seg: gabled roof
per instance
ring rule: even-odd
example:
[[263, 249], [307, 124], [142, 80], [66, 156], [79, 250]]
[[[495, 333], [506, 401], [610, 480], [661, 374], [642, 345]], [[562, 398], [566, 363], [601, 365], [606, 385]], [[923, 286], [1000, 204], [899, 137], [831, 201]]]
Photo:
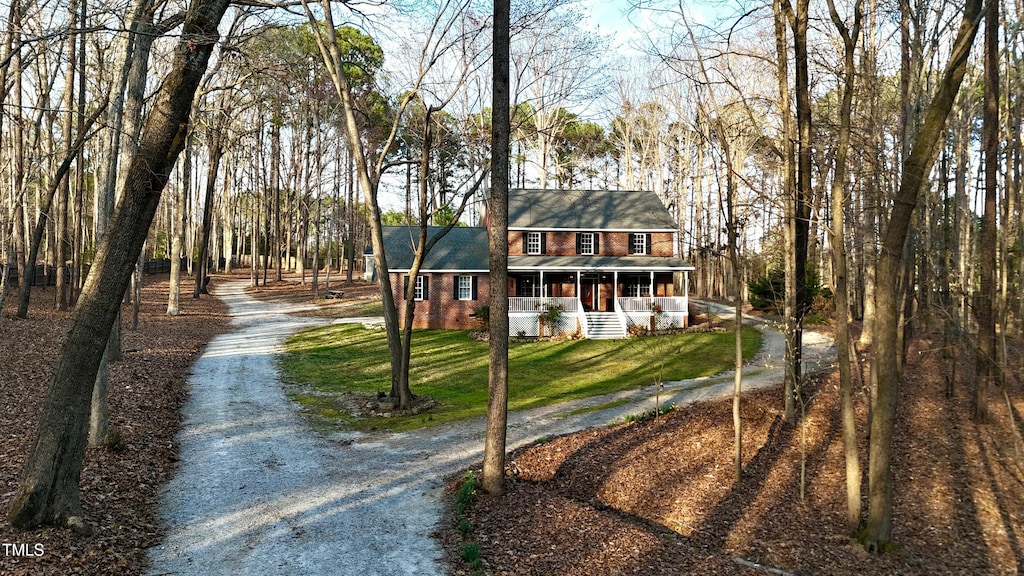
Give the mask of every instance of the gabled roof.
[[[422, 271], [439, 271], [486, 272], [488, 268], [488, 240], [486, 228], [457, 226], [451, 229], [428, 253], [421, 266]], [[386, 226], [382, 229], [389, 270], [395, 272], [408, 271], [412, 266], [419, 230], [418, 226]], [[444, 228], [429, 226], [427, 234], [428, 239], [438, 235]]]
[[509, 229], [582, 230], [648, 231], [674, 231], [676, 227], [674, 220], [657, 195], [650, 191], [591, 190], [584, 191], [517, 189], [509, 191]]

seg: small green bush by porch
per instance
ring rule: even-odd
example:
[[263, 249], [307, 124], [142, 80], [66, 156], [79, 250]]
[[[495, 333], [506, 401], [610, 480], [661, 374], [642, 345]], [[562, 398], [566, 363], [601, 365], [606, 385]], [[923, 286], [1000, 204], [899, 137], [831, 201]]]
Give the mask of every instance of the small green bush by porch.
[[[663, 370], [661, 380], [670, 381], [712, 375], [731, 368], [734, 363], [734, 335], [730, 333], [682, 333], [656, 337], [662, 341], [655, 347], [640, 345], [634, 339], [510, 342], [509, 410], [522, 409], [652, 385], [658, 370]], [[281, 364], [285, 380], [303, 387], [309, 394], [303, 394], [305, 408], [316, 411], [309, 398], [323, 398], [323, 417], [336, 406], [329, 397], [346, 393], [373, 394], [390, 390], [390, 368], [384, 332], [351, 325], [338, 325], [307, 330], [289, 339]], [[423, 330], [414, 332], [410, 379], [413, 394], [434, 397], [441, 405], [425, 414], [400, 418], [357, 420], [346, 419], [344, 424], [360, 429], [385, 427], [394, 430], [406, 430], [485, 414], [487, 398], [487, 371], [488, 343], [471, 340], [465, 331]], [[760, 348], [760, 334], [754, 329], [744, 328], [744, 355], [748, 360]], [[668, 356], [663, 368], [659, 355]]]

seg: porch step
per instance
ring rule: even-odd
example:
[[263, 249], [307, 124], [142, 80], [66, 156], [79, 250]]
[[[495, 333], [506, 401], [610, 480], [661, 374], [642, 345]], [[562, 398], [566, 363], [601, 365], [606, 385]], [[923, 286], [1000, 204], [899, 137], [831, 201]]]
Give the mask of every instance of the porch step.
[[626, 330], [615, 313], [599, 312], [588, 312], [586, 314], [588, 325], [588, 333], [587, 337], [591, 339], [618, 339], [625, 338], [627, 334]]

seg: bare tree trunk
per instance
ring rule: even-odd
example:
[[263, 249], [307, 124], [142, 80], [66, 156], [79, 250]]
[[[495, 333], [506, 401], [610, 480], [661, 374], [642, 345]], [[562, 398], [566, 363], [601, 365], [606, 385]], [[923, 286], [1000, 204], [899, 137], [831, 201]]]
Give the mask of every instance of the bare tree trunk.
[[784, 315], [786, 342], [785, 374], [783, 396], [785, 420], [791, 424], [795, 423], [795, 400], [798, 373], [796, 369], [798, 360], [797, 321], [797, 292], [795, 264], [796, 260], [796, 242], [795, 166], [793, 160], [793, 143], [795, 139], [792, 124], [788, 74], [788, 48], [786, 15], [782, 2], [775, 0], [773, 4], [776, 40], [777, 68], [780, 116], [782, 123], [782, 141], [779, 149], [782, 155], [783, 173], [785, 268], [785, 294]]
[[[221, 234], [223, 246], [224, 270], [224, 274], [231, 274], [234, 266], [234, 234], [235, 212], [236, 201], [232, 195], [226, 195], [222, 198], [221, 209]], [[237, 178], [237, 163], [233, 162], [231, 170], [232, 179]]]
[[273, 221], [274, 254], [275, 280], [282, 281], [282, 242], [280, 194], [281, 135], [279, 124], [273, 123], [271, 130], [271, 164], [270, 183], [272, 199]]
[[195, 275], [195, 284], [192, 299], [199, 299], [201, 294], [207, 293], [206, 286], [206, 280], [209, 270], [209, 246], [211, 237], [214, 195], [219, 168], [223, 154], [224, 142], [222, 127], [215, 127], [209, 144], [210, 164], [207, 174], [206, 189], [203, 210], [203, 216], [201, 236], [199, 243], [199, 259]]
[[135, 263], [147, 236], [149, 226], [158, 207], [160, 194], [184, 142], [191, 102], [219, 36], [217, 26], [228, 5], [227, 0], [198, 0], [191, 5], [171, 71], [158, 93], [138, 151], [129, 165], [125, 190], [108, 235], [99, 248], [94, 265], [72, 317], [71, 327], [58, 355], [33, 449], [25, 465], [8, 517], [17, 529], [29, 529], [45, 524], [84, 528], [79, 489], [79, 480], [85, 448], [90, 400], [99, 362]]
[[145, 257], [145, 242], [136, 261], [134, 269], [132, 272], [130, 285], [132, 309], [132, 317], [131, 328], [133, 331], [139, 329], [139, 323], [143, 278], [143, 268]]
[[794, 213], [795, 219], [794, 246], [795, 250], [794, 278], [796, 297], [793, 367], [793, 376], [796, 387], [794, 395], [799, 397], [803, 374], [802, 363], [803, 322], [809, 306], [806, 281], [809, 244], [810, 214], [812, 193], [812, 152], [811, 145], [812, 129], [807, 42], [809, 0], [797, 0], [795, 13], [791, 21], [794, 45], [795, 84], [798, 147]]
[[357, 246], [355, 241], [356, 215], [355, 207], [356, 203], [356, 196], [354, 178], [354, 164], [351, 147], [347, 150], [346, 193], [347, 239], [348, 250], [347, 254], [346, 277], [346, 282], [351, 284], [353, 280], [353, 270], [355, 266], [356, 252]]
[[[0, 69], [0, 108], [4, 105], [9, 94], [7, 90], [9, 76], [13, 76], [13, 87], [14, 97], [12, 113], [14, 116], [10, 133], [12, 137], [12, 167], [10, 195], [11, 199], [9, 232], [3, 236], [6, 258], [4, 262], [2, 287], [0, 287], [0, 322], [2, 322], [2, 307], [10, 285], [9, 266], [13, 265], [17, 271], [17, 276], [20, 283], [25, 283], [26, 279], [24, 262], [25, 250], [24, 230], [23, 223], [24, 219], [25, 141], [24, 129], [21, 114], [23, 102], [22, 61], [19, 50], [14, 49], [19, 40], [22, 24], [22, 9], [20, 0], [15, 0], [10, 3], [8, 18], [8, 30], [6, 34], [3, 56], [10, 59], [10, 65]], [[0, 144], [9, 137], [3, 126], [4, 116], [0, 113]]]
[[167, 308], [166, 313], [171, 316], [176, 316], [180, 314], [180, 282], [182, 246], [182, 235], [185, 223], [182, 195], [184, 190], [184, 185], [172, 190], [174, 201], [171, 224], [171, 233], [172, 237], [170, 255], [170, 273]]
[[[319, 259], [320, 251], [321, 221], [322, 213], [321, 199], [319, 193], [316, 202], [316, 214], [313, 228], [314, 234], [312, 282], [312, 291], [314, 299], [319, 299], [320, 295], [319, 286], [320, 258]], [[329, 269], [329, 258], [328, 260], [328, 271]], [[329, 280], [329, 271], [327, 279]]]
[[509, 335], [507, 266], [508, 260], [508, 214], [510, 127], [510, 85], [509, 80], [510, 0], [497, 0], [493, 3], [494, 17], [493, 32], [492, 123], [491, 198], [488, 229], [490, 253], [489, 258], [490, 280], [488, 402], [482, 486], [489, 493], [497, 495], [504, 493], [504, 476], [507, 424], [508, 378], [508, 339]]
[[[70, 304], [69, 300], [70, 294], [66, 263], [68, 259], [69, 227], [68, 222], [70, 210], [69, 202], [70, 192], [70, 178], [63, 178], [58, 187], [54, 218], [54, 236], [56, 285], [55, 290], [56, 306], [58, 310], [67, 310]], [[72, 155], [73, 142], [75, 100], [75, 75], [83, 72], [77, 70], [78, 61], [77, 57], [78, 41], [77, 35], [72, 34], [67, 36], [68, 72], [65, 86], [64, 99], [65, 111], [62, 132], [62, 138], [67, 156], [77, 156], [77, 151]], [[70, 27], [74, 30], [78, 25], [78, 13], [81, 0], [71, 0], [68, 8]]]
[[[172, 225], [172, 242], [167, 314], [173, 316], [180, 315], [181, 262], [184, 255], [184, 236], [187, 225], [186, 199], [190, 185], [191, 177], [191, 163], [192, 133], [190, 129], [186, 136], [186, 141], [184, 151], [184, 160], [181, 165], [181, 183], [174, 193], [174, 215]], [[255, 249], [253, 256], [255, 260]]]
[[735, 316], [734, 320], [735, 360], [735, 370], [732, 407], [734, 432], [734, 477], [737, 482], [742, 478], [742, 438], [741, 399], [743, 370], [742, 329], [743, 279], [739, 269], [741, 265], [738, 249], [738, 226], [735, 204], [737, 200], [736, 179], [730, 148], [726, 138], [722, 139], [727, 172], [727, 219], [729, 259], [733, 268]]
[[976, 369], [976, 384], [973, 411], [974, 419], [978, 422], [986, 422], [988, 418], [988, 391], [998, 372], [996, 360], [997, 349], [996, 320], [994, 306], [996, 294], [996, 264], [997, 240], [996, 219], [999, 165], [1002, 160], [999, 153], [999, 0], [986, 0], [986, 8], [984, 72], [985, 78], [982, 138], [984, 154], [985, 188], [984, 213], [982, 217], [979, 247], [980, 281], [980, 292], [976, 300], [976, 314], [978, 322], [978, 351]]
[[[869, 474], [869, 503], [867, 523], [863, 538], [867, 550], [884, 553], [892, 543], [892, 502], [891, 445], [895, 423], [899, 378], [897, 362], [897, 336], [900, 299], [895, 282], [880, 282], [876, 288], [875, 300], [877, 313], [875, 329], [874, 362], [877, 366], [877, 401], [871, 422]], [[981, 17], [982, 0], [968, 0], [964, 8], [964, 18], [952, 47], [952, 52], [937, 90], [925, 113], [923, 125], [903, 166], [899, 191], [890, 217], [877, 267], [876, 278], [896, 278], [902, 266], [903, 249], [909, 230], [917, 198], [934, 161], [937, 147], [945, 131], [944, 126], [965, 73], [967, 61]]]
[[70, 167], [77, 155], [79, 149], [84, 145], [87, 134], [101, 113], [105, 110], [106, 102], [103, 102], [86, 124], [86, 129], [80, 134], [57, 170], [48, 190], [42, 194], [42, 202], [39, 208], [39, 216], [30, 243], [25, 266], [26, 272], [24, 278], [20, 278], [18, 317], [27, 319], [31, 289], [35, 276], [36, 261], [55, 195], [60, 184], [67, 178]]
[[[97, 208], [103, 210], [102, 215], [97, 214], [97, 239], [105, 233], [117, 198], [124, 188], [124, 176], [118, 177], [122, 143], [128, 158], [135, 154], [141, 125], [145, 86], [148, 75], [148, 64], [152, 46], [155, 38], [180, 22], [183, 16], [179, 14], [172, 17], [159, 28], [154, 27], [150, 0], [140, 0], [134, 7], [125, 53], [125, 64], [122, 70], [122, 83], [118, 88], [115, 99], [115, 108], [107, 117], [114, 116], [113, 130], [115, 134], [109, 142], [110, 146], [103, 192], [98, 195]], [[107, 347], [102, 356], [92, 396], [89, 442], [91, 446], [99, 446], [107, 441], [109, 423], [108, 392], [109, 362], [122, 360], [121, 317], [120, 311], [112, 326]], [[141, 286], [141, 272], [137, 266], [132, 285], [137, 289], [133, 302], [132, 327], [138, 329], [139, 297]], [[128, 137], [122, 142], [121, 137], [122, 130]]]
[[[397, 391], [402, 403], [399, 407], [406, 409], [412, 396], [408, 389], [408, 353], [401, 329], [400, 320], [385, 250], [379, 198], [380, 181], [386, 166], [386, 152], [396, 141], [399, 130], [398, 122], [392, 123], [387, 137], [379, 146], [380, 152], [372, 161], [367, 157], [364, 142], [356, 116], [356, 109], [352, 88], [342, 68], [342, 56], [336, 43], [333, 19], [329, 0], [321, 0], [325, 26], [320, 25], [307, 3], [303, 3], [308, 18], [324, 35], [317, 34], [316, 40], [341, 103], [348, 143], [352, 151], [360, 186], [366, 192], [365, 203], [369, 213], [370, 235], [382, 298], [382, 306], [392, 372], [392, 392]], [[429, 242], [423, 241], [415, 247], [415, 256], [409, 275], [413, 277], [433, 244], [456, 224], [454, 219], [447, 228], [431, 238]], [[399, 120], [414, 98], [418, 98], [422, 73], [415, 88], [407, 91], [395, 108], [395, 119]], [[458, 213], [460, 216], [471, 195], [480, 186], [481, 178], [472, 187], [464, 198]], [[429, 214], [421, 214], [424, 226], [429, 219]], [[406, 291], [406, 302], [412, 292]], [[424, 63], [425, 71], [431, 64]]]
[[0, 249], [5, 245], [7, 248], [0, 273], [0, 326], [3, 322], [3, 309], [9, 283], [10, 270], [15, 251], [13, 241], [8, 241], [5, 233]]
[[847, 514], [847, 530], [851, 535], [856, 533], [859, 526], [861, 514], [861, 474], [853, 397], [853, 389], [849, 326], [848, 279], [844, 213], [847, 200], [847, 158], [850, 140], [852, 105], [855, 82], [854, 60], [856, 47], [860, 34], [862, 12], [862, 0], [857, 0], [854, 9], [854, 21], [852, 30], [848, 29], [836, 9], [833, 0], [829, 0], [828, 4], [831, 17], [843, 40], [844, 54], [844, 72], [840, 113], [839, 137], [835, 157], [835, 168], [832, 181], [832, 211], [831, 234], [834, 286], [835, 343], [840, 379], [841, 413], [846, 476]]
[[[81, 275], [82, 233], [84, 226], [84, 199], [86, 192], [86, 167], [84, 151], [79, 149], [76, 162], [76, 176], [74, 200], [71, 212], [72, 218], [70, 246], [71, 250], [70, 260], [71, 264], [68, 291], [68, 302], [71, 306], [77, 298], [77, 292], [80, 288]], [[77, 101], [75, 108], [76, 114], [76, 129], [78, 133], [84, 132], [86, 113], [86, 43], [87, 37], [85, 33], [79, 33], [76, 38], [78, 45], [76, 66], [79, 71], [77, 79], [78, 84]], [[86, 0], [80, 0], [78, 19], [82, 27], [86, 27], [88, 15], [88, 5]]]

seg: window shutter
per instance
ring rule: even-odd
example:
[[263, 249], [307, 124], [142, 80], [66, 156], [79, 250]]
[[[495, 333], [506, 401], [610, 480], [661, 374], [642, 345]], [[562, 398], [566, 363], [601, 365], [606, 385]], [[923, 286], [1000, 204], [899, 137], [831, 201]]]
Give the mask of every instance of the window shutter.
[[540, 249], [541, 254], [545, 254], [547, 253], [546, 248], [546, 232], [541, 232], [540, 235], [541, 251]]
[[529, 254], [528, 244], [529, 234], [531, 233], [523, 231], [522, 236], [522, 252], [524, 255]]
[[472, 288], [472, 300], [478, 300], [478, 277], [474, 275], [471, 280]]
[[456, 274], [453, 278], [453, 300], [458, 302], [460, 294], [460, 276]]
[[422, 276], [423, 282], [422, 281], [423, 291], [423, 300], [429, 300], [429, 276]]
[[647, 235], [646, 233], [646, 240], [645, 244], [646, 252], [647, 256], [652, 254], [652, 234], [648, 233]]
[[636, 233], [628, 233], [628, 248], [627, 253], [631, 255], [636, 253], [635, 246], [635, 239]]
[[575, 254], [580, 255], [582, 252], [582, 238], [581, 240], [582, 233], [577, 232], [575, 236]]
[[598, 232], [593, 233], [593, 238], [594, 254], [597, 255], [601, 254], [600, 247], [600, 238], [601, 234]]
[[409, 287], [409, 279], [408, 275], [405, 275], [403, 279], [403, 291], [402, 295], [403, 299], [405, 298], [408, 293]]

